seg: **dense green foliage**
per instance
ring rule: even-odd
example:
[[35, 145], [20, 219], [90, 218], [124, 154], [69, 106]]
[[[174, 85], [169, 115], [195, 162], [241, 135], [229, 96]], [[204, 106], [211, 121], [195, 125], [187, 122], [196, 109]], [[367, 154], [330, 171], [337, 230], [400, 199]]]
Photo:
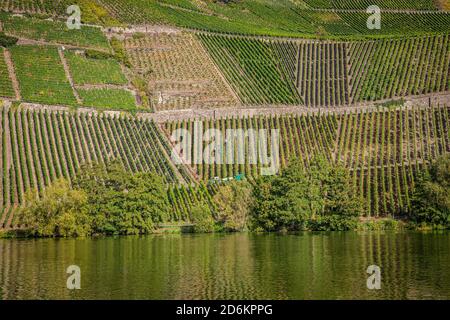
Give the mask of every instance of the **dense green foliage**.
[[200, 204], [198, 204], [191, 209], [190, 218], [191, 221], [194, 225], [192, 230], [196, 233], [209, 233], [214, 231], [214, 227], [215, 223], [210, 210], [208, 206]]
[[294, 231], [307, 229], [320, 230], [344, 230], [353, 229], [356, 225], [356, 217], [363, 214], [363, 207], [359, 197], [352, 194], [350, 177], [346, 168], [331, 165], [325, 157], [319, 155], [312, 160], [309, 169], [305, 170], [301, 163], [295, 160], [291, 162], [281, 175], [273, 178], [262, 178], [258, 180], [254, 190], [255, 203], [252, 216], [252, 228], [256, 230], [275, 231], [283, 230]]
[[[170, 133], [179, 128], [186, 129], [192, 133], [192, 142], [209, 129], [218, 129], [225, 133], [227, 129], [259, 130], [266, 129], [269, 136], [271, 129], [279, 129], [280, 142], [279, 157], [281, 167], [286, 166], [290, 158], [297, 158], [306, 168], [314, 155], [322, 153], [327, 155], [328, 159], [336, 163], [341, 163], [350, 170], [354, 192], [365, 200], [365, 215], [370, 216], [379, 216], [404, 213], [408, 207], [416, 173], [424, 169], [427, 163], [441, 155], [450, 152], [450, 138], [448, 131], [449, 107], [413, 108], [403, 109], [397, 106], [372, 111], [290, 115], [280, 116], [229, 117], [215, 120], [203, 120], [201, 133], [194, 131], [194, 120], [166, 123], [166, 132]], [[242, 173], [251, 180], [257, 178], [263, 165], [260, 160], [256, 165], [250, 161], [250, 145], [258, 145], [259, 141], [257, 136], [253, 144], [248, 138], [243, 148], [245, 155], [245, 163], [227, 163], [225, 155], [221, 163], [210, 164], [204, 163], [193, 165], [198, 175], [205, 181], [218, 177], [223, 178], [233, 177]], [[190, 160], [195, 159], [196, 149], [183, 144], [182, 149], [191, 152]], [[237, 142], [233, 148], [238, 153]]]
[[131, 62], [130, 62], [125, 50], [123, 43], [119, 40], [117, 38], [113, 37], [110, 41], [111, 46], [114, 52], [114, 55], [116, 59], [122, 63], [127, 67], [131, 68]]
[[156, 223], [165, 222], [169, 208], [165, 186], [162, 179], [153, 173], [139, 173], [129, 174], [119, 162], [112, 162], [107, 164], [96, 164], [83, 166], [73, 183], [73, 190], [67, 180], [59, 179], [46, 188], [40, 197], [36, 199], [36, 192], [29, 192], [26, 204], [19, 212], [19, 222], [34, 236], [84, 236], [92, 234], [146, 234], [153, 231]]
[[247, 227], [248, 219], [250, 215], [250, 209], [253, 202], [252, 191], [251, 185], [245, 182], [235, 181], [219, 187], [213, 198], [216, 208], [216, 219], [226, 231], [244, 231]]
[[113, 162], [106, 165], [101, 164], [87, 165], [83, 166], [74, 180], [74, 187], [86, 191], [87, 197], [88, 212], [92, 219], [93, 232], [109, 234], [145, 234], [151, 232], [156, 224], [164, 221], [168, 218], [169, 206], [164, 183], [162, 178], [152, 173], [135, 173], [130, 175], [119, 162]]
[[[23, 205], [25, 201], [24, 197], [27, 191], [32, 190], [42, 193], [51, 182], [62, 177], [70, 181], [74, 179], [83, 164], [93, 162], [107, 162], [112, 159], [119, 160], [129, 172], [156, 172], [168, 185], [192, 180], [182, 166], [176, 168], [169, 161], [170, 147], [153, 121], [126, 117], [116, 117], [105, 115], [37, 110], [14, 110], [2, 106], [0, 116], [0, 134], [2, 141], [0, 145], [0, 167], [3, 173], [0, 182], [0, 207], [6, 209], [0, 218], [0, 227], [17, 226], [17, 222], [10, 213], [9, 208], [14, 206]], [[178, 212], [182, 215], [185, 211], [183, 206]]]
[[8, 47], [12, 46], [16, 44], [18, 40], [18, 38], [5, 35], [3, 32], [0, 32], [0, 47]]
[[91, 230], [91, 220], [87, 212], [87, 196], [85, 192], [80, 190], [72, 190], [68, 181], [64, 179], [58, 179], [45, 190], [40, 198], [36, 198], [35, 193], [28, 193], [26, 205], [19, 211], [19, 220], [21, 225], [25, 226], [29, 234], [33, 236], [46, 237], [56, 236], [59, 237], [85, 236], [90, 234]]
[[75, 4], [79, 6], [82, 13], [81, 18], [82, 22], [88, 24], [102, 25], [109, 26], [120, 26], [121, 24], [115, 19], [101, 6], [95, 1], [89, 0], [58, 0], [63, 2], [67, 1], [70, 2], [70, 5]]
[[417, 181], [412, 201], [411, 217], [416, 223], [434, 226], [450, 227], [450, 155], [446, 155], [437, 159], [437, 161], [431, 165], [430, 169], [422, 174]]

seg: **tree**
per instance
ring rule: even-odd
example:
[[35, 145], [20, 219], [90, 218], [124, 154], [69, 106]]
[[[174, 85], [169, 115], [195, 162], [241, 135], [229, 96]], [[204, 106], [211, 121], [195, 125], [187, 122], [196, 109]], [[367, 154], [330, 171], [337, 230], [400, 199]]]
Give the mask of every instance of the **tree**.
[[420, 223], [450, 227], [450, 155], [446, 155], [438, 158], [436, 162], [432, 164], [428, 172], [424, 172], [417, 180], [411, 203], [412, 208], [411, 213], [411, 219], [417, 223]]
[[219, 187], [219, 188], [213, 199], [217, 208], [217, 219], [223, 226], [226, 231], [243, 231], [246, 227], [252, 201], [252, 189], [250, 184], [246, 182], [234, 181]]
[[91, 220], [87, 212], [87, 196], [85, 192], [81, 190], [71, 190], [69, 182], [64, 179], [59, 179], [47, 187], [43, 192], [42, 197], [36, 199], [36, 192], [28, 192], [25, 207], [19, 211], [19, 223], [25, 226], [31, 235], [36, 236], [45, 237], [58, 236], [62, 237], [83, 236], [89, 235], [91, 231]]
[[198, 204], [191, 209], [191, 221], [194, 225], [194, 232], [199, 233], [209, 233], [214, 231], [214, 220], [212, 216], [211, 212], [208, 206], [204, 204]]
[[363, 207], [359, 197], [352, 193], [348, 171], [339, 165], [332, 166], [325, 156], [319, 155], [313, 158], [308, 169], [304, 168], [300, 161], [293, 159], [283, 171], [281, 176], [270, 178], [261, 178], [257, 181], [254, 194], [255, 204], [252, 216], [252, 224], [254, 228], [270, 231], [285, 229], [290, 230], [300, 230], [312, 227], [329, 229], [332, 221], [334, 225], [340, 225], [339, 229], [346, 229], [351, 227], [343, 222], [347, 220], [353, 223], [355, 217], [361, 214]]
[[101, 164], [87, 165], [83, 167], [74, 182], [75, 187], [86, 191], [88, 199], [88, 212], [93, 218], [93, 227], [95, 232], [111, 234], [144, 234], [153, 231], [154, 224], [165, 221], [170, 210], [164, 183], [162, 178], [152, 173], [130, 173], [118, 162], [112, 162], [105, 165]]

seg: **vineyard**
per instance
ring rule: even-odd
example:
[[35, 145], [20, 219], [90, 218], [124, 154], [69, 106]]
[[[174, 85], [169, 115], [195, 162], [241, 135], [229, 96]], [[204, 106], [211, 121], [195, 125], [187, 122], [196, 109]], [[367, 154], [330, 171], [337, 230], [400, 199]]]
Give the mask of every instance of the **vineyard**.
[[372, 36], [384, 36], [389, 35], [394, 36], [415, 35], [434, 34], [443, 33], [450, 29], [450, 14], [437, 12], [431, 13], [383, 13], [381, 25], [381, 29], [367, 29], [367, 22], [368, 16], [366, 13], [352, 12], [345, 12], [339, 13], [340, 17], [348, 24], [352, 26], [358, 32], [363, 35]]
[[[82, 164], [119, 159], [130, 172], [154, 172], [163, 177], [172, 207], [170, 222], [189, 222], [191, 209], [200, 204], [214, 208], [213, 197], [220, 181], [245, 176], [252, 183], [268, 165], [263, 159], [271, 158], [283, 168], [295, 157], [307, 168], [314, 155], [325, 154], [332, 163], [342, 163], [351, 173], [353, 191], [365, 202], [367, 216], [373, 217], [402, 214], [408, 211], [417, 175], [440, 155], [450, 152], [449, 105], [431, 105], [432, 98], [448, 100], [450, 80], [450, 14], [433, 0], [302, 0], [298, 1], [282, 0], [209, 1], [201, 0], [73, 0], [83, 8], [83, 21], [93, 23], [70, 31], [65, 22], [68, 0], [3, 0], [0, 4], [0, 97], [5, 98], [0, 111], [0, 229], [18, 226], [14, 212], [25, 202], [25, 193], [35, 189], [38, 196], [52, 182], [61, 177], [72, 180]], [[182, 158], [197, 159], [211, 141], [196, 144], [210, 128], [225, 133], [229, 128], [255, 132], [243, 139], [243, 148], [223, 136], [228, 152], [214, 155], [219, 163], [176, 164], [171, 157], [175, 142], [171, 136], [176, 129], [186, 129], [193, 137], [183, 141]], [[374, 4], [382, 8], [382, 29], [368, 30], [366, 7]], [[279, 130], [280, 148], [277, 154], [269, 154], [276, 133], [270, 129]], [[270, 147], [259, 154], [254, 150], [265, 142]], [[227, 161], [230, 155], [235, 159], [245, 159], [240, 163]], [[75, 109], [78, 107], [95, 108], [96, 112]], [[387, 106], [406, 99], [406, 105]], [[217, 116], [216, 112], [224, 114], [237, 114], [231, 117]], [[268, 129], [267, 136], [259, 135], [261, 129]], [[429, 97], [430, 102], [427, 108], [422, 102]], [[414, 99], [423, 101], [414, 106]]]
[[11, 35], [16, 37], [61, 44], [71, 45], [79, 47], [85, 47], [110, 52], [110, 47], [107, 39], [100, 28], [88, 26], [83, 26], [79, 29], [75, 29], [71, 30], [67, 28], [66, 23], [62, 21], [52, 21], [11, 15], [3, 13], [0, 13], [0, 21], [2, 22], [3, 30], [6, 34]]
[[8, 98], [14, 97], [15, 94], [13, 88], [9, 73], [4, 56], [4, 49], [0, 47], [0, 97], [10, 97]]
[[432, 10], [437, 10], [435, 3], [435, 1], [431, 0], [302, 0], [306, 3], [312, 8], [335, 9], [359, 9], [366, 10], [369, 6], [374, 5], [378, 6], [383, 9], [399, 9]]
[[[90, 59], [83, 56], [83, 50], [73, 51], [65, 51], [53, 46], [20, 45], [7, 49], [10, 53], [14, 72], [17, 78], [21, 99], [26, 102], [33, 102], [51, 105], [80, 106], [91, 107], [102, 109], [109, 109], [133, 111], [137, 109], [136, 94], [133, 87], [129, 85], [119, 63], [112, 59]], [[15, 96], [11, 80], [3, 53], [5, 49], [1, 51], [0, 70], [1, 96], [12, 98]]]
[[172, 222], [190, 222], [190, 213], [192, 208], [200, 204], [206, 205], [213, 209], [215, 206], [212, 197], [217, 189], [217, 187], [213, 185], [206, 186], [204, 183], [200, 183], [195, 186], [171, 186], [168, 190], [168, 198], [172, 206], [172, 210], [170, 220]]
[[63, 0], [3, 0], [0, 4], [0, 10], [21, 13], [31, 13], [44, 14], [59, 15], [64, 14], [68, 6], [69, 1]]
[[274, 55], [268, 43], [264, 41], [228, 37], [226, 36], [213, 36], [200, 34], [199, 37], [231, 84], [244, 104], [280, 104], [284, 103], [299, 104], [300, 98], [291, 82], [287, 81], [287, 77], [278, 65]]
[[[393, 35], [424, 34], [430, 32], [442, 33], [450, 28], [450, 14], [438, 10], [435, 2], [431, 0], [417, 0], [413, 1], [399, 0], [380, 0], [376, 1], [362, 0], [347, 0], [343, 1], [315, 0], [298, 1], [280, 0], [271, 2], [264, 0], [240, 1], [233, 2], [226, 5], [220, 2], [212, 1], [154, 1], [150, 2], [142, 0], [97, 0], [114, 17], [123, 23], [136, 24], [166, 24], [198, 30], [237, 34], [281, 36], [290, 37], [314, 37], [318, 36], [337, 37], [358, 37], [378, 35]], [[383, 12], [383, 27], [379, 30], [367, 30], [366, 21], [369, 16], [365, 11], [369, 5], [377, 4], [384, 9], [405, 10], [401, 13]], [[351, 11], [343, 12], [335, 12], [331, 9], [345, 9]]]
[[126, 85], [128, 82], [121, 69], [120, 65], [116, 60], [110, 59], [91, 59], [82, 55], [83, 54], [71, 51], [66, 51], [64, 55], [67, 60], [73, 80], [75, 85], [96, 84], [103, 84]]
[[347, 56], [347, 47], [346, 43], [332, 42], [302, 42], [298, 44], [290, 42], [273, 42], [272, 45], [277, 53], [283, 66], [290, 76], [291, 81], [293, 81], [306, 106], [334, 106], [347, 104], [350, 102], [348, 86], [349, 82]]
[[449, 81], [448, 83], [450, 56], [449, 36], [437, 36], [435, 37], [428, 37], [410, 38], [402, 40], [383, 40], [372, 42], [357, 42], [349, 44], [351, 66], [349, 71], [351, 90], [351, 95], [354, 101], [377, 100], [401, 96], [416, 95], [449, 90]]
[[205, 108], [224, 107], [236, 104], [236, 100], [209, 56], [195, 36], [187, 33], [167, 34], [162, 33], [138, 38], [130, 38], [125, 40], [125, 47], [132, 64], [133, 71], [146, 79], [149, 89], [153, 96], [153, 102], [157, 110], [181, 109], [195, 107]]
[[22, 98], [26, 101], [37, 102], [45, 104], [55, 104], [76, 105], [77, 103], [73, 91], [67, 78], [58, 51], [55, 47], [33, 46], [15, 46], [10, 49], [16, 73], [19, 83]]
[[[177, 184], [191, 181], [191, 177], [183, 167], [178, 168], [169, 160], [171, 150], [167, 141], [154, 123], [148, 120], [83, 113], [75, 114], [67, 112], [50, 111], [16, 110], [4, 107], [1, 114], [1, 135], [2, 139], [1, 150], [2, 186], [0, 196], [0, 203], [4, 209], [24, 203], [25, 192], [35, 189], [40, 193], [51, 182], [60, 177], [72, 179], [82, 164], [94, 161], [103, 162], [114, 159], [119, 159], [128, 171], [152, 171], [163, 177], [170, 184]], [[14, 221], [6, 220], [4, 226], [14, 225]]]
[[[424, 34], [430, 32], [442, 33], [450, 28], [450, 15], [438, 9], [447, 7], [433, 0], [416, 0], [412, 1], [400, 0], [347, 0], [343, 1], [331, 0], [304, 0], [298, 1], [280, 0], [271, 2], [266, 0], [236, 1], [226, 5], [218, 1], [190, 0], [157, 0], [153, 1], [139, 0], [97, 0], [91, 3], [81, 0], [68, 1], [64, 0], [53, 1], [47, 0], [4, 0], [0, 5], [0, 10], [12, 12], [66, 16], [66, 8], [72, 4], [78, 4], [86, 14], [87, 21], [110, 25], [112, 20], [114, 25], [121, 23], [139, 25], [165, 24], [192, 29], [224, 33], [294, 37], [313, 37], [317, 36], [336, 37], [360, 37], [378, 35], [389, 35]], [[6, 19], [12, 33], [17, 28], [16, 34], [34, 33], [34, 37], [45, 37], [52, 40], [56, 36], [60, 42], [63, 38], [66, 44], [74, 44], [78, 46], [94, 45], [105, 48], [105, 43], [94, 30], [82, 29], [77, 37], [66, 35], [62, 24], [48, 21], [42, 22], [37, 33], [31, 32], [28, 19], [14, 17]], [[368, 15], [364, 11], [371, 5], [377, 5], [387, 12], [383, 12], [383, 27], [379, 30], [369, 30], [366, 26]], [[92, 41], [85, 41], [92, 32]], [[390, 10], [403, 10], [403, 12], [389, 12]], [[94, 16], [100, 12], [102, 17]]]
[[120, 110], [131, 111], [135, 110], [136, 106], [136, 101], [134, 95], [129, 91], [122, 89], [111, 89], [105, 88], [107, 89], [86, 89], [88, 90], [80, 89], [77, 90], [83, 102], [83, 106], [92, 107], [99, 109], [111, 109]]
[[[342, 163], [351, 170], [354, 184], [354, 191], [362, 196], [367, 204], [367, 216], [375, 216], [398, 213], [407, 208], [415, 173], [439, 155], [450, 152], [450, 132], [447, 124], [450, 110], [446, 107], [433, 107], [429, 108], [395, 109], [381, 109], [375, 112], [332, 113], [295, 116], [264, 116], [249, 118], [230, 118], [215, 120], [206, 120], [195, 126], [193, 121], [182, 121], [166, 123], [165, 131], [171, 133], [177, 129], [185, 129], [192, 133], [192, 139], [183, 142], [183, 150], [190, 150], [191, 155], [190, 160], [198, 158], [198, 148], [204, 148], [208, 143], [195, 147], [194, 142], [209, 129], [217, 129], [224, 133], [227, 128], [248, 130], [253, 129], [257, 132], [261, 129], [268, 130], [266, 141], [269, 146], [271, 139], [270, 129], [279, 129], [280, 144], [279, 163], [283, 168], [291, 158], [299, 159], [306, 167], [313, 156], [319, 154], [326, 154], [330, 161]], [[256, 165], [252, 159], [257, 159], [256, 151], [248, 146], [259, 145], [259, 135], [249, 135], [242, 144], [243, 148], [238, 148], [239, 144], [230, 142], [236, 159], [245, 151], [244, 161], [240, 163], [227, 161], [228, 151], [221, 154], [215, 164], [193, 164], [194, 169], [203, 180], [208, 181], [216, 177], [225, 178], [233, 177], [239, 174], [244, 174], [251, 179], [258, 176], [263, 165], [259, 159]]]
[[322, 106], [338, 106], [367, 101], [381, 100], [406, 96], [449, 91], [448, 74], [450, 60], [449, 35], [366, 41], [339, 42], [335, 41], [271, 41], [213, 35], [198, 34], [200, 38], [244, 104], [302, 104], [309, 107]]

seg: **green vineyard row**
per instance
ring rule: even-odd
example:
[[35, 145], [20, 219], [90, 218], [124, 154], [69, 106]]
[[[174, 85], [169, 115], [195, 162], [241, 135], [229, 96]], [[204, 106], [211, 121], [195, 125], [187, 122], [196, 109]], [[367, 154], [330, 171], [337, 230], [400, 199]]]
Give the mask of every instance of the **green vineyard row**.
[[[207, 130], [217, 129], [225, 135], [227, 129], [242, 129], [244, 133], [252, 129], [257, 133], [261, 129], [267, 130], [266, 142], [270, 145], [272, 129], [278, 129], [280, 142], [279, 155], [279, 163], [282, 169], [292, 157], [298, 159], [307, 167], [312, 157], [318, 154], [325, 154], [333, 163], [341, 163], [351, 171], [355, 192], [365, 199], [368, 216], [379, 216], [389, 214], [397, 214], [407, 210], [416, 172], [423, 169], [439, 155], [450, 152], [449, 107], [431, 107], [394, 110], [384, 109], [374, 112], [359, 112], [277, 116], [263, 116], [248, 118], [228, 118], [202, 121], [201, 126], [192, 121], [182, 121], [166, 123], [165, 132], [171, 133], [178, 129], [185, 129], [191, 133], [191, 139], [182, 140], [182, 150], [190, 150], [190, 160], [199, 177], [205, 181], [234, 177], [242, 173], [252, 180], [259, 175], [263, 166], [260, 161], [254, 165], [251, 153], [255, 151], [248, 146], [260, 144], [257, 134], [254, 140], [246, 139], [241, 149], [237, 142], [233, 146], [233, 154], [245, 153], [244, 162], [228, 161], [226, 151], [221, 154], [221, 160], [212, 164], [198, 163], [193, 159], [198, 158], [198, 149], [204, 150], [210, 143], [204, 136]], [[194, 144], [195, 141], [204, 141], [199, 146]], [[268, 146], [268, 157], [272, 153]]]
[[301, 104], [312, 106], [332, 107], [367, 101], [384, 100], [399, 97], [449, 91], [450, 48], [448, 35], [418, 37], [405, 39], [345, 42], [311, 41], [275, 41], [214, 35], [198, 34], [200, 38], [244, 104]]
[[[48, 111], [14, 110], [4, 107], [0, 116], [2, 144], [0, 166], [2, 170], [0, 201], [0, 207], [7, 208], [24, 203], [26, 191], [35, 190], [40, 194], [48, 184], [58, 178], [63, 177], [70, 181], [83, 163], [96, 162], [104, 162], [114, 159], [120, 160], [128, 171], [152, 171], [163, 177], [168, 184], [178, 184], [192, 179], [182, 167], [179, 171], [171, 162], [169, 158], [171, 150], [163, 135], [155, 124], [148, 120], [102, 115], [93, 115], [85, 113], [75, 114], [67, 112]], [[6, 225], [14, 224], [11, 220], [1, 222]]]

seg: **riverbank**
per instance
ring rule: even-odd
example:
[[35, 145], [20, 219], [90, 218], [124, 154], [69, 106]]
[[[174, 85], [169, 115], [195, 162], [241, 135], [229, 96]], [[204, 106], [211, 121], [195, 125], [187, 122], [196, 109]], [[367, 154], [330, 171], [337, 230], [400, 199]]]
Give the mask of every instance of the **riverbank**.
[[[368, 218], [362, 217], [357, 222], [354, 229], [347, 230], [319, 229], [310, 229], [294, 232], [283, 230], [275, 232], [257, 231], [226, 232], [223, 228], [216, 227], [213, 232], [203, 233], [205, 232], [194, 232], [194, 225], [190, 223], [182, 224], [165, 224], [159, 225], [154, 231], [140, 236], [151, 235], [189, 234], [238, 234], [242, 233], [247, 234], [295, 234], [299, 232], [347, 232], [370, 231], [418, 231], [416, 232], [439, 231], [448, 230], [446, 227], [438, 225], [418, 224], [403, 218], [396, 219], [384, 217], [380, 218]], [[30, 238], [38, 238], [40, 237], [32, 236], [23, 229], [17, 229], [15, 230], [0, 230], [0, 239], [12, 239], [19, 238], [23, 239]], [[113, 237], [119, 236], [119, 234], [114, 234], [110, 235], [104, 234], [95, 234], [84, 238]], [[59, 238], [57, 237], [41, 237], [44, 238]]]

